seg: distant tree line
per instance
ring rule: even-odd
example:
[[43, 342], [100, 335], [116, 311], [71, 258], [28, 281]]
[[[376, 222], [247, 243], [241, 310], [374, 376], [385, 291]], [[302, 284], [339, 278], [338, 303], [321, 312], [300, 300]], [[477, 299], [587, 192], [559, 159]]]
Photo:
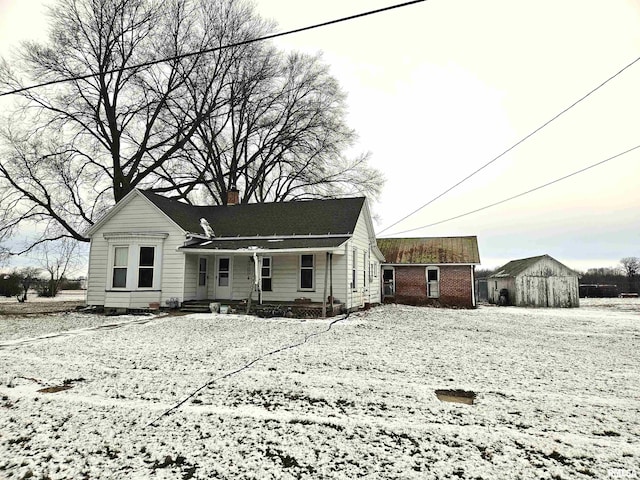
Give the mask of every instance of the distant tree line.
[[54, 297], [62, 290], [81, 290], [83, 281], [80, 279], [69, 279], [64, 277], [53, 279], [44, 277], [40, 269], [33, 267], [25, 267], [20, 269], [16, 269], [9, 273], [0, 274], [0, 296], [9, 297], [16, 297], [19, 302], [24, 302], [28, 300], [28, 296], [31, 292], [35, 292], [38, 296], [47, 297]]

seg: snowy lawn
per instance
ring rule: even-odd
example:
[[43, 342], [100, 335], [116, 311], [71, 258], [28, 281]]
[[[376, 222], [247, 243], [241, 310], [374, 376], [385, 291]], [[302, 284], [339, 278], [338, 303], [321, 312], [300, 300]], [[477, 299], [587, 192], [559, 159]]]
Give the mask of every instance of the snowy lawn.
[[[640, 303], [636, 300], [584, 300], [580, 309], [564, 310], [482, 307], [474, 311], [386, 306], [355, 314], [329, 328], [330, 320], [260, 319], [237, 315], [204, 315], [117, 318], [123, 325], [104, 327], [115, 319], [74, 313], [55, 317], [21, 319], [0, 317], [0, 478], [73, 479], [345, 478], [579, 479], [640, 478]], [[301, 345], [263, 358], [246, 369], [211, 384], [172, 413], [150, 423], [204, 384], [238, 369], [268, 352], [303, 341], [308, 334], [325, 331]], [[435, 389], [460, 389], [476, 392], [475, 404], [443, 403], [435, 397]], [[74, 331], [54, 338], [50, 336], [61, 329]], [[55, 393], [37, 392], [51, 386]]]

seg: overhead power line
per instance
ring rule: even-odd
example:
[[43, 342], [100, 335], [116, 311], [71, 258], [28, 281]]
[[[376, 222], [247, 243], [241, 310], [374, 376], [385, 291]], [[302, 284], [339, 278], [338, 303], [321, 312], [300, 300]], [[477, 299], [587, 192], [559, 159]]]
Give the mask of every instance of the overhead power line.
[[640, 144], [629, 149], [603, 160], [546, 183], [521, 193], [499, 201], [476, 209], [456, 216], [445, 219], [440, 221], [387, 235], [388, 236], [403, 234], [434, 226], [467, 216], [493, 207], [521, 197], [536, 191], [552, 185], [569, 178], [601, 165], [640, 148]]
[[[128, 70], [142, 68], [162, 63], [218, 51], [226, 49], [277, 38], [327, 26], [385, 12], [419, 3], [425, 2], [428, 0], [412, 0], [407, 2], [402, 3], [345, 17], [291, 30], [221, 46], [182, 54], [150, 61], [134, 65], [118, 68], [101, 73], [102, 75], [117, 73]], [[94, 73], [49, 81], [5, 92], [0, 92], [0, 97], [19, 93], [47, 86], [78, 80], [83, 80], [95, 77], [99, 75]]]
[[640, 56], [631, 62], [574, 102], [520, 140], [504, 151], [465, 177], [449, 188], [418, 208], [392, 224], [388, 226], [378, 233], [379, 235], [390, 229], [420, 211], [445, 195], [508, 153], [537, 133], [587, 98], [640, 60]]

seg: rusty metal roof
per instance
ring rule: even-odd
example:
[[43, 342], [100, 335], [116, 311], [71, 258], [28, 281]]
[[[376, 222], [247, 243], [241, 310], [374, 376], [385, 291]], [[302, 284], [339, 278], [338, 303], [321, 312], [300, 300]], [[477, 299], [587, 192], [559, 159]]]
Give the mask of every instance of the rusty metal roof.
[[466, 236], [464, 237], [433, 237], [411, 238], [389, 238], [377, 239], [378, 246], [385, 258], [385, 263], [392, 264], [480, 264], [477, 236]]
[[559, 265], [571, 273], [575, 274], [575, 272], [567, 267], [563, 264], [547, 254], [516, 260], [511, 261], [496, 270], [494, 274], [491, 275], [487, 278], [497, 278], [516, 277], [532, 266], [543, 259], [547, 259]]

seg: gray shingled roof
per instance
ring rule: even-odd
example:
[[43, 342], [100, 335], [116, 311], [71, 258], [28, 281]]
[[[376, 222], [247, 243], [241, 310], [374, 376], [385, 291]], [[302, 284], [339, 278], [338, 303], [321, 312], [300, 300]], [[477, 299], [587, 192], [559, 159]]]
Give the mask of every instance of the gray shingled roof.
[[204, 234], [200, 224], [200, 218], [205, 218], [213, 229], [216, 237], [284, 236], [299, 235], [324, 235], [328, 234], [349, 236], [353, 234], [359, 216], [365, 201], [364, 197], [320, 200], [243, 204], [224, 206], [194, 206], [147, 191], [139, 191], [186, 232]]
[[385, 257], [385, 263], [392, 264], [480, 264], [477, 236], [466, 236], [464, 237], [432, 237], [410, 238], [383, 238], [377, 240], [378, 247]]

